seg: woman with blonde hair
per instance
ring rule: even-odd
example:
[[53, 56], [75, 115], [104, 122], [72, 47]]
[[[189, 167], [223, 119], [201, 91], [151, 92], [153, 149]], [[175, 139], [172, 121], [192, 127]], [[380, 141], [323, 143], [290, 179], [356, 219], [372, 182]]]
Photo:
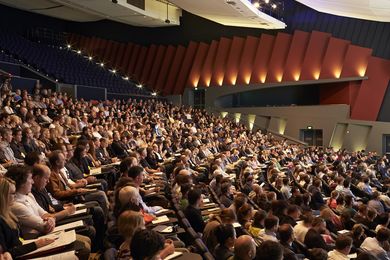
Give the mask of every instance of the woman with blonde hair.
[[10, 252], [13, 258], [15, 258], [23, 255], [54, 242], [54, 239], [42, 238], [34, 242], [26, 244], [22, 244], [19, 238], [18, 221], [16, 217], [10, 209], [11, 205], [14, 200], [16, 192], [15, 183], [14, 181], [8, 178], [0, 178], [0, 241], [0, 245], [4, 251]]
[[133, 236], [138, 229], [145, 229], [145, 224], [143, 216], [140, 212], [129, 210], [125, 210], [119, 217], [117, 223], [119, 234], [123, 237], [124, 241], [121, 245], [118, 252], [117, 259], [121, 260], [130, 259], [131, 254], [130, 253], [130, 246], [131, 240]]

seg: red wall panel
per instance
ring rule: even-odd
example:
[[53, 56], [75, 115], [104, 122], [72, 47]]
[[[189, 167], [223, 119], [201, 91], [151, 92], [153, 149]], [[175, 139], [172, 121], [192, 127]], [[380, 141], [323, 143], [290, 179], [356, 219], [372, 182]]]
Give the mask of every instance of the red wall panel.
[[90, 52], [90, 55], [94, 56], [98, 47], [99, 39], [95, 37], [93, 37], [92, 40]]
[[269, 64], [266, 78], [266, 82], [281, 82], [283, 75], [284, 68], [290, 45], [292, 37], [291, 35], [284, 33], [278, 33], [276, 37], [271, 56]]
[[174, 88], [172, 92], [174, 94], [182, 94], [186, 85], [188, 78], [189, 80], [189, 75], [191, 68], [194, 63], [194, 58], [199, 44], [195, 42], [190, 42], [186, 49], [184, 56], [176, 81]]
[[329, 41], [325, 55], [323, 61], [320, 75], [320, 79], [326, 79], [339, 78], [341, 74], [346, 53], [350, 42], [348, 41], [331, 37]]
[[201, 69], [200, 85], [203, 86], [210, 86], [212, 74], [212, 71], [215, 58], [218, 47], [219, 42], [214, 40], [213, 40], [208, 50], [207, 55], [203, 64], [202, 71]]
[[113, 63], [115, 67], [116, 68], [122, 72], [124, 71], [121, 68], [121, 61], [124, 54], [125, 49], [126, 45], [124, 43], [120, 43], [118, 49], [116, 56], [113, 62]]
[[301, 73], [300, 80], [315, 80], [319, 79], [320, 74], [323, 60], [325, 55], [328, 43], [331, 35], [330, 34], [316, 31], [312, 31], [310, 39], [307, 49], [303, 63]]
[[221, 37], [223, 38], [220, 38], [214, 61], [214, 63], [212, 71], [211, 81], [210, 85], [213, 86], [220, 86], [222, 85], [225, 71], [225, 67], [227, 60], [228, 55], [232, 40], [227, 38]]
[[103, 39], [99, 38], [97, 44], [96, 53], [94, 53], [95, 57], [96, 55], [101, 62], [103, 59], [103, 52], [105, 45], [107, 42]]
[[320, 103], [321, 105], [332, 104], [347, 104], [349, 105], [351, 101], [350, 92], [350, 82], [338, 82], [340, 83], [336, 83], [322, 84], [320, 87]]
[[156, 89], [160, 90], [165, 92], [163, 88], [164, 88], [167, 76], [167, 74], [170, 68], [174, 55], [175, 55], [176, 47], [169, 45], [165, 53], [160, 69], [157, 79], [156, 84], [155, 82]]
[[366, 74], [369, 78], [367, 80], [363, 80], [358, 94], [352, 110], [351, 117], [353, 119], [373, 121], [377, 120], [377, 118], [390, 78], [390, 61], [382, 59], [375, 57], [370, 57], [368, 63]]
[[190, 87], [196, 87], [199, 85], [199, 81], [200, 81], [202, 67], [204, 63], [209, 47], [209, 45], [201, 42], [198, 46], [193, 62], [191, 68], [188, 78], [187, 85]]
[[245, 41], [245, 39], [244, 38], [234, 37], [231, 45], [229, 54], [225, 68], [224, 83], [224, 84], [229, 85], [235, 85], [237, 80], [239, 70], [240, 60], [242, 53]]
[[132, 50], [134, 46], [132, 43], [128, 43], [125, 47], [125, 49], [123, 55], [123, 56], [120, 61], [120, 67], [122, 71], [126, 74], [128, 74], [128, 66], [129, 64], [132, 51]]
[[155, 87], [155, 85], [162, 61], [163, 60], [166, 49], [167, 49], [166, 46], [160, 45], [159, 44], [157, 51], [153, 64], [150, 74], [147, 81], [149, 85], [153, 88]]
[[305, 32], [296, 30], [292, 37], [291, 43], [285, 64], [283, 75], [283, 81], [295, 81], [299, 80], [299, 77], [301, 72], [301, 68], [303, 61], [305, 53], [310, 37], [310, 33]]
[[140, 53], [141, 46], [139, 45], [135, 45], [133, 48], [130, 58], [129, 63], [127, 69], [128, 76], [129, 75], [133, 75], [135, 70], [135, 66], [138, 59], [138, 57]]
[[112, 50], [109, 57], [110, 63], [113, 68], [117, 69], [115, 64], [116, 56], [120, 46], [120, 43], [118, 42], [113, 42], [112, 46]]
[[109, 58], [112, 48], [113, 41], [109, 40], [111, 41], [108, 41], [106, 46], [104, 50], [103, 59], [106, 62], [104, 63], [108, 63], [110, 59]]
[[241, 57], [240, 56], [239, 74], [238, 72], [237, 84], [249, 84], [252, 72], [252, 68], [259, 40], [259, 38], [250, 36], [248, 36], [245, 41]]
[[87, 47], [88, 54], [91, 54], [93, 50], [94, 38], [96, 37], [89, 37], [89, 39]]
[[142, 70], [144, 65], [147, 52], [147, 47], [143, 46], [142, 46], [140, 50], [140, 53], [137, 60], [135, 68], [134, 74], [138, 80], [140, 78]]
[[145, 64], [142, 72], [141, 79], [142, 82], [146, 82], [150, 73], [152, 66], [157, 50], [157, 45], [153, 44], [150, 47], [149, 45], [148, 52], [146, 58]]
[[169, 72], [168, 70], [167, 79], [164, 88], [164, 94], [169, 94], [173, 93], [173, 91], [175, 83], [175, 79], [179, 78], [178, 77], [178, 74], [183, 61], [186, 50], [186, 48], [180, 45], [177, 47]]
[[270, 60], [271, 54], [275, 39], [275, 37], [271, 35], [266, 34], [262, 34], [260, 38], [259, 42], [255, 56], [255, 59], [253, 65], [250, 83], [258, 83], [265, 82], [269, 60]]
[[369, 58], [371, 57], [372, 49], [361, 47], [354, 45], [350, 45], [348, 48], [345, 58], [342, 71], [341, 73], [341, 77], [345, 77], [364, 76], [367, 66]]

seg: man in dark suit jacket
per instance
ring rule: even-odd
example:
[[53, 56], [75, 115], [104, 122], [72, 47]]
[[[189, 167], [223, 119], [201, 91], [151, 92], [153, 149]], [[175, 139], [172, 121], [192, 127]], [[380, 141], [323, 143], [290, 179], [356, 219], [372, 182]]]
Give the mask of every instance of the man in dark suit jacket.
[[128, 153], [123, 143], [120, 139], [120, 135], [118, 131], [114, 131], [113, 137], [113, 141], [111, 145], [111, 151], [113, 152], [114, 156], [120, 158], [124, 158], [128, 156]]
[[280, 242], [283, 247], [284, 253], [283, 252], [284, 258], [284, 260], [297, 260], [301, 258], [303, 259], [305, 255], [298, 255], [299, 253], [298, 249], [294, 243], [293, 230], [292, 226], [289, 224], [284, 224], [279, 226], [279, 234]]
[[331, 246], [327, 245], [322, 236], [322, 234], [326, 232], [326, 224], [325, 220], [319, 217], [318, 217], [314, 219], [312, 224], [312, 228], [309, 229], [305, 237], [304, 242], [308, 249], [317, 248], [321, 248], [327, 251], [331, 250]]
[[188, 192], [188, 200], [189, 204], [185, 210], [184, 209], [184, 213], [189, 222], [194, 230], [199, 233], [203, 233], [204, 227], [205, 227], [205, 223], [202, 217], [201, 211], [199, 208], [202, 201], [201, 191], [197, 189], [193, 189]]

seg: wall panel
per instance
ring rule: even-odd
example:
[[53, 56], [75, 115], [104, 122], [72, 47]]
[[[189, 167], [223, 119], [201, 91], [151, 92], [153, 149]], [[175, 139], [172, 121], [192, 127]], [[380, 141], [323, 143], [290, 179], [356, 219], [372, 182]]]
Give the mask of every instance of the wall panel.
[[281, 82], [282, 80], [284, 68], [286, 60], [289, 50], [291, 42], [292, 36], [288, 34], [283, 33], [279, 33], [276, 37], [270, 60], [268, 67], [266, 78], [266, 82]]
[[[190, 79], [189, 75], [192, 65], [195, 63], [194, 60], [195, 55], [200, 44], [191, 41], [187, 47], [184, 56], [182, 64], [179, 70], [178, 77], [177, 77], [175, 85], [173, 89], [173, 94], [182, 94], [187, 83], [187, 79]], [[197, 81], [196, 84], [197, 86]]]
[[150, 74], [150, 75], [148, 78], [147, 82], [150, 86], [154, 88], [158, 75], [159, 70], [164, 57], [165, 52], [167, 48], [167, 47], [163, 45], [159, 45], [157, 51]]
[[259, 38], [250, 36], [248, 36], [245, 41], [241, 57], [240, 56], [239, 74], [238, 72], [237, 84], [249, 84], [250, 82], [252, 72], [252, 68], [254, 61], [257, 48], [259, 40]]
[[147, 82], [147, 80], [149, 76], [157, 50], [157, 45], [153, 44], [149, 46], [146, 58], [144, 67], [142, 73], [141, 78], [140, 78], [142, 82]]
[[255, 56], [255, 59], [253, 65], [251, 76], [250, 83], [264, 83], [266, 78], [268, 66], [269, 61], [271, 56], [273, 45], [274, 45], [275, 37], [267, 34], [262, 34], [260, 38]]
[[341, 77], [349, 77], [364, 76], [367, 68], [368, 61], [371, 56], [372, 50], [370, 49], [357, 46], [353, 45], [349, 45], [347, 52], [345, 56], [345, 60], [343, 66], [342, 72], [341, 73]]
[[176, 49], [176, 47], [169, 45], [165, 53], [157, 79], [155, 86], [159, 91], [163, 91], [163, 87], [165, 86], [166, 78], [167, 78], [167, 74], [171, 66], [174, 56]]
[[133, 75], [134, 73], [136, 63], [138, 59], [138, 57], [140, 53], [141, 46], [139, 45], [135, 45], [132, 50], [129, 62], [127, 69], [127, 71], [129, 75]]
[[302, 67], [302, 71], [300, 76], [300, 80], [312, 80], [319, 79], [320, 74], [323, 60], [325, 55], [328, 43], [330, 38], [330, 34], [316, 31], [312, 31], [311, 35], [303, 63]]
[[200, 82], [200, 86], [209, 87], [211, 82], [212, 73], [214, 62], [216, 55], [218, 47], [219, 42], [217, 41], [212, 41], [209, 48], [205, 59], [203, 65], [201, 72]]
[[175, 82], [178, 78], [179, 76], [178, 74], [182, 65], [186, 50], [186, 48], [180, 45], [179, 45], [176, 50], [175, 55], [173, 59], [172, 64], [169, 71], [168, 70], [167, 79], [164, 88], [164, 92], [165, 94], [169, 94], [173, 93]]
[[348, 41], [331, 37], [328, 44], [327, 48], [321, 68], [320, 79], [340, 78], [346, 53], [350, 42]]
[[143, 46], [142, 46], [140, 50], [140, 53], [137, 60], [134, 73], [137, 78], [140, 78], [145, 61], [146, 56], [147, 52], [147, 47]]
[[215, 58], [212, 71], [212, 74], [210, 86], [220, 86], [222, 85], [225, 72], [226, 64], [232, 40], [227, 38], [221, 38], [219, 41], [218, 47]]
[[239, 71], [240, 59], [243, 49], [245, 41], [245, 39], [244, 38], [234, 37], [231, 45], [229, 54], [225, 68], [225, 73], [223, 83], [225, 85], [235, 85], [236, 83]]

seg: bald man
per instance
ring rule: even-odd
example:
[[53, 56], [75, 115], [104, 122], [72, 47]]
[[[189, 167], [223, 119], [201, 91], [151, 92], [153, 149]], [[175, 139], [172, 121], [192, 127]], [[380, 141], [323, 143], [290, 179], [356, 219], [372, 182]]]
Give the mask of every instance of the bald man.
[[256, 245], [252, 237], [248, 235], [242, 235], [236, 239], [234, 246], [234, 260], [251, 260], [255, 258], [256, 254]]

